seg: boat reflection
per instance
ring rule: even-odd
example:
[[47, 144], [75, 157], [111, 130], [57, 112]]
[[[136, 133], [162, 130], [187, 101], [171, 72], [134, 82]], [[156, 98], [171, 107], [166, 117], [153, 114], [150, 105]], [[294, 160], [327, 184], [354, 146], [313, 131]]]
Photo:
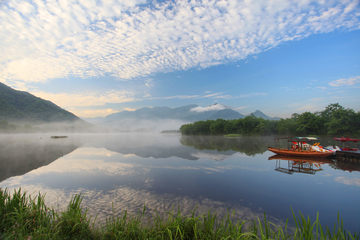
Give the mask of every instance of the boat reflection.
[[350, 157], [352, 156], [341, 155], [337, 155], [333, 165], [332, 163], [331, 167], [335, 169], [351, 172], [350, 173], [354, 171], [356, 172], [360, 172], [360, 160]]
[[334, 163], [330, 160], [325, 158], [311, 158], [301, 157], [289, 156], [276, 155], [269, 157], [268, 161], [269, 160], [276, 160], [276, 166], [275, 171], [277, 171], [285, 173], [291, 175], [294, 173], [298, 173], [311, 174], [313, 175], [317, 173], [315, 172], [321, 171], [323, 170], [322, 165], [325, 164], [330, 164]]

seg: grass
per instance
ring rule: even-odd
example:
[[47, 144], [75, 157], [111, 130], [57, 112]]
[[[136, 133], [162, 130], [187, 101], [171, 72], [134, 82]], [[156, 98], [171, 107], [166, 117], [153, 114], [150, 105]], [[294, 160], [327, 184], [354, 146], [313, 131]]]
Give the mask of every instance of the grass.
[[224, 137], [235, 137], [233, 138], [237, 137], [241, 137], [243, 135], [239, 134], [226, 134], [228, 135], [224, 135]]
[[33, 197], [20, 189], [11, 194], [6, 190], [0, 189], [0, 239], [170, 239], [290, 239], [359, 239], [359, 235], [344, 231], [343, 222], [338, 213], [337, 222], [332, 230], [327, 227], [323, 228], [320, 223], [318, 214], [315, 221], [311, 222], [309, 217], [305, 218], [300, 212], [298, 217], [293, 213], [293, 217], [296, 225], [295, 229], [287, 229], [288, 220], [283, 228], [268, 221], [264, 212], [264, 220], [257, 219], [250, 221], [232, 221], [230, 217], [235, 217], [235, 213], [229, 213], [224, 218], [220, 219], [209, 211], [206, 215], [195, 216], [196, 207], [190, 216], [183, 216], [179, 208], [175, 211], [168, 212], [166, 219], [161, 219], [157, 213], [147, 224], [143, 224], [146, 210], [145, 206], [136, 216], [129, 216], [125, 210], [121, 217], [109, 216], [104, 226], [95, 224], [96, 220], [87, 215], [87, 210], [80, 207], [83, 198], [81, 194], [73, 196], [68, 206], [64, 211], [60, 212], [46, 206], [44, 202], [44, 196], [40, 195]]

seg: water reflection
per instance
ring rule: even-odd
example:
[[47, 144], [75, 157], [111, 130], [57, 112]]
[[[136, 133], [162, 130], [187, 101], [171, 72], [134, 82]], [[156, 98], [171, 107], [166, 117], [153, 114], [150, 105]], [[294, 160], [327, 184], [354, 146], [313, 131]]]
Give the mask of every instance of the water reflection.
[[262, 154], [267, 151], [268, 147], [274, 143], [273, 137], [269, 136], [263, 137], [250, 137], [232, 138], [228, 138], [220, 136], [181, 136], [180, 141], [181, 145], [189, 146], [201, 150], [214, 150], [223, 152], [226, 151], [235, 151], [246, 154], [248, 156], [253, 156], [257, 154]]
[[183, 159], [192, 160], [197, 160], [203, 157], [207, 157], [211, 159], [219, 161], [223, 160], [236, 153], [236, 151], [228, 151], [220, 153], [214, 149], [209, 149], [201, 152], [196, 149], [192, 147], [188, 147], [184, 144], [180, 146], [178, 138], [179, 135], [173, 136], [154, 134], [142, 134], [140, 138], [138, 134], [129, 134], [128, 137], [116, 136], [106, 137], [100, 140], [101, 143], [106, 149], [126, 155], [131, 154], [144, 158], [165, 158], [178, 157]]
[[[2, 148], [7, 149], [8, 163], [16, 162], [16, 156], [26, 156], [27, 151], [39, 152], [39, 158], [33, 158], [36, 163], [42, 160], [45, 164], [28, 169], [20, 176], [14, 176], [0, 182], [0, 187], [27, 189], [30, 193], [40, 191], [45, 194], [47, 204], [61, 208], [65, 207], [73, 194], [81, 192], [85, 194], [83, 206], [89, 208], [89, 214], [98, 215], [98, 220], [104, 221], [106, 216], [112, 214], [112, 205], [116, 215], [126, 210], [134, 215], [146, 203], [149, 215], [157, 211], [162, 216], [174, 206], [179, 205], [186, 215], [198, 205], [197, 213], [205, 213], [210, 208], [223, 217], [228, 209], [235, 209], [238, 218], [249, 219], [262, 216], [264, 210], [272, 222], [282, 222], [291, 216], [291, 208], [313, 218], [319, 210], [322, 224], [333, 225], [339, 210], [344, 219], [344, 224], [351, 230], [359, 229], [360, 218], [357, 213], [360, 209], [357, 201], [360, 197], [360, 178], [358, 170], [350, 172], [335, 170], [342, 167], [340, 163], [325, 162], [322, 158], [321, 170], [313, 174], [283, 174], [273, 170], [276, 161], [268, 161], [272, 153], [265, 150], [267, 146], [272, 144], [273, 138], [252, 137], [248, 138], [230, 139], [219, 137], [193, 137], [177, 135], [145, 134], [127, 134], [90, 135], [70, 136], [66, 139], [50, 141], [42, 145], [40, 138], [25, 144], [21, 138], [12, 140], [11, 144], [1, 143]], [[288, 168], [283, 162], [296, 161], [287, 159], [279, 159], [282, 168]], [[309, 165], [302, 160], [302, 172]], [[312, 163], [314, 172], [316, 167], [319, 163]], [[11, 153], [17, 149], [24, 153]], [[292, 164], [291, 169], [295, 171], [296, 164]]]
[[322, 165], [326, 163], [327, 164], [333, 164], [333, 162], [326, 158], [308, 158], [289, 156], [274, 155], [274, 156], [269, 157], [268, 160], [275, 160], [276, 162], [276, 166], [275, 171], [277, 171], [291, 175], [291, 174], [296, 173], [312, 174], [313, 175], [317, 173], [315, 172], [322, 171], [323, 171]]
[[0, 135], [0, 182], [13, 176], [22, 175], [30, 171], [41, 167], [47, 165], [61, 157], [73, 151], [82, 145], [81, 139], [74, 137], [65, 140], [63, 139], [50, 139], [50, 135], [38, 135], [34, 134], [28, 135], [8, 135]]

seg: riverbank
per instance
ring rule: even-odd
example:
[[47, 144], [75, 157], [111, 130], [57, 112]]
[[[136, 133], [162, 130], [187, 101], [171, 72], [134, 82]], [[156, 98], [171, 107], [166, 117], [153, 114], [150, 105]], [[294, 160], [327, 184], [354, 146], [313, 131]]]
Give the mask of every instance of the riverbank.
[[104, 225], [97, 226], [95, 217], [88, 216], [87, 211], [81, 207], [82, 195], [74, 195], [64, 212], [46, 206], [44, 196], [40, 194], [36, 196], [29, 195], [20, 189], [11, 194], [6, 190], [0, 189], [0, 239], [260, 239], [359, 239], [359, 235], [346, 232], [341, 220], [338, 215], [337, 225], [331, 230], [327, 227], [323, 228], [318, 219], [312, 222], [304, 217], [300, 212], [298, 216], [293, 215], [297, 227], [289, 231], [287, 224], [283, 227], [274, 224], [266, 220], [265, 213], [263, 221], [256, 219], [252, 221], [235, 221], [230, 220], [231, 213], [226, 217], [219, 219], [211, 213], [195, 216], [195, 208], [191, 216], [182, 216], [180, 209], [176, 212], [168, 213], [167, 219], [162, 219], [158, 216], [147, 219], [148, 224], [144, 224], [145, 206], [137, 216], [129, 216], [126, 212], [120, 217], [109, 217]]

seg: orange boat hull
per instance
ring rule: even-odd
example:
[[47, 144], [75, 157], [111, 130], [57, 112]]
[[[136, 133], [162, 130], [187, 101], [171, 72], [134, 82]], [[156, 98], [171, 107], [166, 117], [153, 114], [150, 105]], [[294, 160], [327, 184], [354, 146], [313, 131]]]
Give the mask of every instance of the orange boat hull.
[[280, 149], [276, 148], [268, 147], [268, 150], [280, 155], [296, 156], [307, 157], [327, 157], [333, 155], [333, 152], [325, 152], [307, 151], [300, 151], [296, 150]]

